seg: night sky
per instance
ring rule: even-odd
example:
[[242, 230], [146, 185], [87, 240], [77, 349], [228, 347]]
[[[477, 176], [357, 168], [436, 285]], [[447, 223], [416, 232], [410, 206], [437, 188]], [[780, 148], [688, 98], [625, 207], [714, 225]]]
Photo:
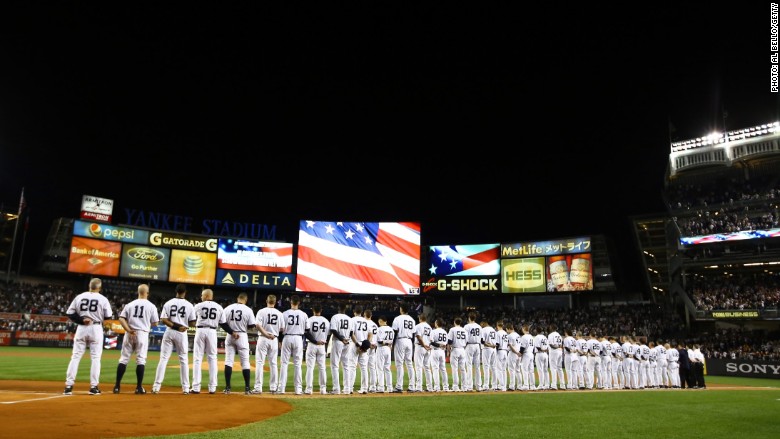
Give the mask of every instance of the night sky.
[[160, 4], [138, 5], [2, 2], [0, 10], [0, 202], [16, 210], [23, 186], [31, 217], [24, 265], [35, 264], [53, 218], [78, 216], [82, 194], [115, 199], [115, 213], [127, 208], [277, 225], [292, 231], [300, 219], [421, 221], [425, 244], [509, 242], [603, 234], [618, 242], [623, 260], [633, 254], [629, 220], [631, 216], [665, 212], [662, 196], [670, 140], [696, 137], [724, 127], [737, 129], [778, 120], [778, 98], [770, 90], [770, 3], [680, 5], [675, 2], [655, 3], [649, 8], [632, 5], [561, 5], [507, 6], [371, 3], [271, 5], [242, 2], [235, 4]]

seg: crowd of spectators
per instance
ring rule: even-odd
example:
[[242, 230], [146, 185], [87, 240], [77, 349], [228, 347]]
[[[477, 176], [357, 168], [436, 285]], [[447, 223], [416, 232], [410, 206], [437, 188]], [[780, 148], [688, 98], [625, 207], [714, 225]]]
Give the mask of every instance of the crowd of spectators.
[[778, 227], [779, 214], [777, 200], [780, 196], [780, 189], [776, 176], [769, 175], [746, 180], [734, 178], [713, 180], [706, 185], [696, 184], [680, 184], [668, 187], [666, 193], [670, 211], [674, 217], [682, 236], [698, 236], [746, 231], [765, 230]]
[[771, 332], [741, 328], [722, 328], [711, 334], [698, 335], [689, 339], [687, 344], [697, 343], [701, 345], [701, 349], [707, 358], [738, 359], [754, 361], [758, 360], [767, 361], [780, 361], [780, 335], [777, 331]]
[[708, 311], [717, 310], [738, 310], [751, 309], [764, 310], [768, 308], [776, 308], [780, 302], [780, 275], [761, 272], [753, 273], [733, 273], [728, 275], [708, 276], [689, 276], [686, 286], [686, 290], [697, 309]]
[[[701, 344], [706, 356], [719, 358], [780, 359], [780, 334], [734, 330], [724, 330], [711, 334], [690, 334], [682, 317], [677, 311], [654, 304], [641, 303], [600, 306], [581, 308], [520, 310], [507, 307], [481, 307], [475, 310], [479, 320], [513, 322], [517, 328], [524, 324], [546, 329], [551, 322], [562, 328], [570, 328], [579, 333], [594, 333], [608, 335], [642, 337]], [[0, 283], [0, 312], [22, 314], [21, 318], [0, 318], [0, 330], [14, 331], [21, 330], [52, 332], [75, 332], [76, 325], [68, 321], [57, 322], [41, 319], [41, 315], [63, 316], [72, 298], [80, 292], [69, 286], [43, 283], [39, 284], [18, 283], [7, 285]], [[385, 316], [391, 321], [397, 314], [402, 298], [354, 297], [303, 295], [301, 309], [308, 310], [314, 300], [323, 303], [325, 309], [322, 315], [328, 318], [337, 312], [339, 303], [345, 303], [349, 309], [358, 304], [373, 310], [376, 317]], [[436, 305], [432, 299], [415, 298], [408, 302], [413, 318], [425, 312], [430, 322], [440, 317], [448, 328], [457, 316], [463, 317], [468, 310], [460, 309], [458, 300], [440, 299]], [[103, 292], [112, 304], [112, 308], [117, 315], [122, 307], [136, 297], [135, 284], [107, 282]], [[158, 295], [149, 297], [159, 307], [173, 295], [167, 291], [158, 291]], [[292, 293], [281, 293], [278, 305], [282, 311], [289, 307], [289, 297]], [[224, 306], [234, 302], [236, 298], [227, 296], [215, 299]], [[766, 293], [763, 288], [752, 285], [752, 297]], [[720, 286], [722, 291], [730, 291], [735, 287], [731, 283]], [[773, 284], [774, 303], [778, 300], [778, 284]], [[746, 279], [732, 281], [743, 285], [739, 291], [745, 291]], [[264, 305], [252, 307], [256, 312]], [[198, 301], [197, 296], [188, 299]]]

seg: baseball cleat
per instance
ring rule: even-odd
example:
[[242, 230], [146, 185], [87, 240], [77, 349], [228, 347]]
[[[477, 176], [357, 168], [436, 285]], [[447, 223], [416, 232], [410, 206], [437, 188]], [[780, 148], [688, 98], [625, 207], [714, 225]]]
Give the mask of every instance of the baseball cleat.
[[71, 386], [66, 386], [63, 392], [63, 395], [72, 395], [73, 393], [73, 387]]
[[113, 393], [115, 394], [119, 394], [120, 392], [120, 388], [119, 386], [115, 386], [113, 389]]
[[189, 395], [190, 392], [187, 390], [183, 390], [182, 394], [187, 395]]
[[159, 394], [159, 390], [157, 389], [152, 389], [151, 393], [154, 394]]
[[143, 387], [137, 387], [134, 393], [137, 394], [145, 394], [147, 393]]
[[192, 394], [200, 394], [200, 391], [190, 390], [189, 393]]
[[252, 394], [252, 391], [250, 387], [246, 385], [244, 393], [245, 395], [249, 395]]
[[211, 390], [207, 393], [211, 394], [215, 394], [216, 392], [216, 390]]
[[249, 392], [254, 395], [258, 395], [262, 394], [262, 391], [260, 390], [254, 389]]
[[231, 392], [231, 388], [229, 387], [225, 387], [224, 391], [223, 389], [223, 394], [228, 394], [228, 396]]
[[91, 395], [99, 395], [102, 393], [98, 387], [96, 386], [90, 388], [89, 393]]

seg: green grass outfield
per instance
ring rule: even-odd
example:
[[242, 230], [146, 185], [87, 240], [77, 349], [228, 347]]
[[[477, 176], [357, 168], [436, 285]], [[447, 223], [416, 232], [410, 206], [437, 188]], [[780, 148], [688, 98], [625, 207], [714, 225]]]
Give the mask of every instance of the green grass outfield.
[[[243, 438], [273, 436], [296, 437], [316, 439], [358, 436], [372, 438], [515, 438], [522, 437], [545, 438], [580, 437], [641, 438], [780, 438], [780, 380], [707, 376], [708, 390], [674, 390], [563, 392], [528, 392], [404, 395], [333, 397], [292, 396], [285, 398], [294, 408], [291, 412], [265, 421], [214, 432], [159, 437], [182, 438]], [[0, 347], [0, 380], [38, 380], [63, 382], [71, 350], [63, 348]], [[103, 391], [112, 388], [119, 352], [104, 351], [101, 378]], [[89, 352], [81, 360], [77, 381], [77, 387], [88, 387]], [[149, 389], [158, 361], [158, 352], [150, 352], [144, 383]], [[178, 371], [173, 367], [166, 375], [165, 385], [178, 387]], [[717, 384], [732, 386], [751, 386], [759, 390], [714, 390]], [[123, 383], [132, 387], [134, 365], [132, 358]], [[234, 374], [234, 387], [243, 382], [240, 374]], [[248, 399], [247, 410], [252, 410], [257, 398]], [[220, 369], [220, 391], [225, 381]], [[179, 363], [175, 355], [168, 365]], [[288, 381], [293, 379], [289, 370]]]

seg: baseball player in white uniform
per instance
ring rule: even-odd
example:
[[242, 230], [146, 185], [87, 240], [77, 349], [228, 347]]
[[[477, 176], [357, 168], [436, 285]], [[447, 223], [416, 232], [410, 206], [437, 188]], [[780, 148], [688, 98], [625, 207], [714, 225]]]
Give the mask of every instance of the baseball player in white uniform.
[[648, 364], [648, 387], [657, 388], [659, 387], [657, 383], [657, 377], [658, 373], [657, 368], [657, 351], [656, 346], [654, 341], [650, 341], [648, 344], [649, 351]]
[[651, 386], [648, 379], [649, 377], [649, 366], [650, 348], [644, 343], [640, 343], [638, 350], [635, 350], [635, 354], [637, 357], [639, 365], [638, 376], [639, 374], [639, 389], [643, 389]]
[[416, 389], [414, 388], [416, 381], [413, 365], [413, 351], [412, 340], [414, 328], [416, 323], [412, 317], [407, 314], [408, 310], [407, 305], [402, 303], [399, 307], [400, 314], [394, 318], [392, 325], [392, 329], [396, 332], [394, 352], [396, 368], [397, 370], [395, 388], [393, 392], [397, 393], [403, 391], [404, 375], [404, 366], [409, 379], [407, 390], [413, 393]]
[[358, 393], [363, 394], [367, 393], [367, 386], [368, 382], [367, 375], [367, 350], [362, 349], [364, 339], [369, 341], [368, 322], [363, 316], [363, 309], [361, 305], [355, 305], [353, 308], [352, 327], [351, 342], [348, 347], [347, 362], [345, 370], [345, 384], [342, 390], [342, 394], [353, 394], [357, 368], [359, 365], [361, 372], [361, 376], [360, 387]]
[[196, 330], [193, 345], [193, 366], [191, 394], [199, 394], [201, 390], [202, 366], [204, 354], [207, 360], [209, 380], [208, 389], [209, 394], [215, 394], [218, 382], [218, 366], [217, 359], [218, 347], [217, 328], [224, 310], [221, 305], [213, 301], [213, 291], [209, 289], [204, 289], [201, 294], [202, 301], [194, 306], [196, 318]]
[[680, 388], [679, 363], [679, 351], [671, 347], [670, 343], [665, 343], [664, 346], [667, 356], [667, 364], [669, 381], [672, 388]]
[[433, 389], [434, 392], [444, 391], [449, 392], [449, 379], [447, 371], [446, 358], [445, 352], [447, 345], [447, 333], [443, 327], [443, 321], [437, 318], [434, 322], [434, 327], [429, 337], [431, 349], [430, 354], [430, 362], [432, 371]]
[[463, 327], [467, 335], [465, 352], [466, 354], [466, 374], [462, 391], [472, 391], [480, 389], [482, 385], [482, 376], [480, 371], [481, 353], [481, 345], [482, 341], [481, 334], [481, 326], [476, 321], [476, 313], [472, 311], [468, 315], [468, 322]]
[[195, 325], [196, 319], [192, 303], [185, 299], [187, 291], [185, 284], [178, 284], [175, 289], [176, 297], [169, 300], [163, 305], [161, 313], [161, 320], [167, 327], [162, 339], [160, 353], [160, 359], [157, 366], [154, 382], [152, 388], [152, 393], [156, 395], [160, 391], [169, 359], [174, 349], [177, 353], [180, 365], [180, 383], [184, 394], [188, 394], [190, 389], [189, 370], [189, 341], [187, 331], [189, 327]]
[[332, 316], [330, 321], [331, 341], [331, 354], [330, 358], [331, 362], [332, 390], [331, 394], [340, 394], [342, 381], [339, 373], [346, 383], [346, 368], [347, 362], [348, 346], [351, 340], [351, 334], [353, 329], [351, 326], [352, 319], [346, 314], [346, 303], [341, 301], [338, 305], [338, 312]]
[[614, 336], [610, 336], [609, 340], [611, 344], [611, 349], [610, 351], [612, 355], [611, 363], [612, 385], [614, 389], [621, 389], [624, 387], [623, 362], [624, 357], [621, 345]]
[[100, 278], [92, 278], [89, 283], [89, 291], [77, 295], [69, 305], [66, 314], [73, 322], [79, 324], [74, 337], [71, 359], [66, 372], [65, 388], [63, 394], [72, 395], [79, 364], [81, 359], [87, 348], [89, 348], [91, 361], [89, 395], [100, 395], [99, 383], [102, 353], [104, 342], [103, 324], [104, 320], [113, 316], [110, 304], [107, 298], [101, 294], [102, 282]]
[[254, 311], [246, 305], [249, 296], [243, 292], [237, 296], [237, 302], [229, 305], [225, 308], [220, 321], [220, 326], [228, 334], [224, 342], [225, 362], [224, 368], [225, 386], [223, 393], [230, 394], [232, 373], [236, 354], [238, 354], [245, 385], [244, 394], [251, 394], [250, 382], [251, 374], [250, 351], [247, 330], [256, 326]]
[[376, 393], [378, 378], [377, 379], [376, 358], [376, 350], [377, 346], [376, 341], [376, 335], [378, 330], [378, 326], [372, 319], [373, 314], [371, 309], [364, 309], [363, 316], [366, 320], [368, 324], [368, 331], [371, 335], [369, 337], [371, 347], [370, 348], [367, 353], [368, 383], [368, 393]]
[[284, 336], [282, 340], [281, 353], [281, 358], [279, 382], [276, 391], [277, 394], [284, 394], [286, 389], [288, 366], [291, 358], [293, 365], [294, 394], [299, 395], [303, 393], [302, 369], [303, 349], [303, 339], [308, 321], [308, 315], [299, 308], [300, 300], [300, 296], [296, 295], [292, 295], [290, 299], [291, 308], [283, 312], [283, 316], [285, 323]]
[[482, 385], [476, 390], [481, 391], [493, 391], [497, 389], [496, 380], [496, 354], [497, 340], [496, 331], [485, 319], [480, 323], [481, 329], [481, 356], [482, 378]]
[[426, 387], [429, 392], [433, 390], [432, 379], [432, 374], [430, 366], [430, 356], [431, 352], [430, 339], [432, 328], [428, 322], [425, 314], [421, 313], [418, 317], [419, 321], [415, 326], [413, 332], [414, 336], [413, 345], [413, 361], [416, 381], [414, 388], [418, 391], [422, 391], [423, 387], [423, 373], [425, 376], [425, 383]]
[[395, 334], [391, 327], [387, 325], [387, 317], [381, 315], [378, 319], [379, 324], [375, 339], [377, 346], [376, 350], [378, 378], [377, 387], [377, 392], [389, 393], [393, 388], [392, 382], [391, 363], [392, 354], [391, 349], [394, 340]]
[[577, 345], [577, 350], [579, 357], [579, 362], [580, 366], [579, 370], [578, 381], [579, 389], [581, 390], [585, 389], [586, 382], [585, 377], [587, 375], [588, 367], [588, 352], [587, 341], [584, 337], [582, 332], [578, 332], [575, 337]]
[[534, 375], [534, 340], [528, 325], [524, 324], [522, 327], [522, 334], [520, 338], [521, 368], [522, 383], [520, 390], [536, 390]]
[[508, 346], [508, 334], [504, 328], [504, 324], [502, 320], [496, 321], [496, 357], [494, 373], [495, 381], [495, 390], [500, 391], [507, 391], [507, 368]]
[[142, 384], [145, 372], [145, 367], [149, 343], [149, 335], [152, 326], [156, 326], [159, 321], [159, 316], [156, 306], [148, 300], [149, 288], [148, 284], [140, 284], [137, 288], [138, 297], [126, 305], [120, 313], [119, 320], [126, 333], [122, 345], [121, 352], [117, 368], [115, 385], [112, 393], [120, 393], [120, 385], [131, 355], [135, 352], [136, 358], [136, 385], [135, 394], [147, 394]]
[[507, 357], [507, 366], [509, 378], [508, 383], [507, 390], [510, 391], [520, 390], [522, 386], [522, 377], [520, 361], [522, 355], [520, 352], [520, 335], [515, 331], [513, 322], [507, 322], [506, 326], [508, 337], [508, 341], [507, 346], [508, 350]]
[[609, 390], [613, 388], [612, 379], [612, 345], [606, 337], [607, 336], [602, 335], [599, 340], [601, 345], [600, 356], [601, 370], [599, 388]]
[[638, 376], [638, 367], [635, 352], [635, 346], [631, 337], [625, 335], [622, 347], [624, 358], [623, 362], [624, 378], [624, 388], [632, 389], [636, 389], [639, 387]]
[[668, 361], [667, 357], [666, 348], [664, 344], [659, 340], [656, 344], [657, 363], [657, 367], [656, 382], [659, 387], [665, 388], [669, 388], [671, 384], [670, 383], [668, 373]]
[[542, 328], [535, 328], [534, 344], [535, 352], [535, 360], [536, 370], [539, 382], [538, 385], [537, 390], [550, 390], [549, 357], [548, 353], [549, 347], [548, 340]]
[[567, 385], [567, 390], [577, 390], [579, 387], [579, 377], [581, 373], [577, 345], [577, 340], [573, 337], [571, 329], [566, 328], [564, 331], [563, 345], [564, 351], [564, 363]]
[[270, 293], [266, 298], [266, 306], [258, 311], [255, 319], [258, 332], [258, 337], [256, 347], [256, 372], [254, 387], [251, 394], [262, 394], [263, 389], [264, 373], [263, 368], [267, 358], [269, 365], [269, 391], [273, 393], [277, 389], [279, 372], [278, 363], [279, 344], [278, 339], [285, 327], [285, 322], [281, 311], [276, 308], [277, 297]]
[[313, 389], [314, 369], [317, 368], [319, 375], [319, 388], [321, 394], [327, 394], [326, 351], [326, 346], [330, 330], [330, 321], [321, 315], [322, 311], [322, 304], [316, 301], [312, 306], [312, 316], [308, 318], [306, 329], [305, 336], [308, 341], [306, 351], [306, 373], [304, 394], [312, 395]]
[[547, 336], [548, 344], [548, 358], [550, 370], [550, 388], [553, 390], [566, 390], [566, 385], [563, 368], [563, 338], [557, 330], [557, 325], [553, 324], [549, 324], [549, 332]]
[[461, 326], [462, 320], [459, 316], [454, 319], [454, 326], [449, 329], [448, 334], [447, 341], [450, 351], [449, 355], [452, 374], [452, 384], [450, 388], [453, 392], [460, 392], [464, 391], [466, 375], [466, 355], [465, 351], [467, 335], [465, 329]]
[[590, 336], [586, 343], [587, 351], [587, 360], [588, 364], [585, 375], [586, 388], [592, 390], [596, 385], [601, 386], [603, 380], [601, 374], [601, 350], [602, 346], [600, 342], [597, 338], [595, 332], [591, 331]]

